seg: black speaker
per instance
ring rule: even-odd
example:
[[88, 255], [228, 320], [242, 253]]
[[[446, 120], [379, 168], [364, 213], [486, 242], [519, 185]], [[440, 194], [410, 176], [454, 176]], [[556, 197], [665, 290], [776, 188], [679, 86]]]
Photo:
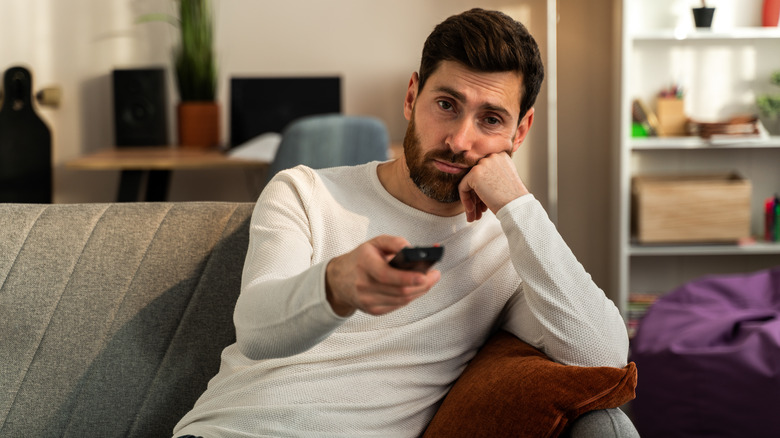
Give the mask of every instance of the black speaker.
[[115, 146], [141, 146], [168, 145], [167, 108], [167, 97], [165, 71], [162, 67], [148, 69], [118, 69], [113, 71], [114, 111], [115, 127]]

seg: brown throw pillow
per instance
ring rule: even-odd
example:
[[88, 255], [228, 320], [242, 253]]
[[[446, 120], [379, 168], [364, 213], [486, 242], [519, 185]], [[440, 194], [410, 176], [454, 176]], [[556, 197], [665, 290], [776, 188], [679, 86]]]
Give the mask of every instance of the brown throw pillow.
[[448, 394], [422, 437], [554, 437], [559, 435], [569, 423], [583, 413], [593, 410], [618, 407], [634, 398], [637, 379], [636, 365], [632, 362], [624, 368], [567, 366], [554, 362], [540, 351], [505, 331], [500, 331], [493, 336], [471, 361]]

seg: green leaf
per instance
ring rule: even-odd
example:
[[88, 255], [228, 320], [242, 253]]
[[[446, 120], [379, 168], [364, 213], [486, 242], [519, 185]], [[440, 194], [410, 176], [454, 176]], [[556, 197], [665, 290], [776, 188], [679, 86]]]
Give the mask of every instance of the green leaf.
[[217, 79], [217, 69], [213, 44], [213, 20], [210, 0], [178, 0], [179, 6], [179, 17], [160, 13], [142, 15], [136, 19], [136, 23], [161, 22], [166, 22], [178, 27], [180, 31], [180, 41], [173, 51], [173, 59], [176, 81], [181, 101], [214, 101], [216, 97]]
[[770, 77], [770, 82], [775, 85], [780, 85], [780, 71], [776, 71], [772, 73]]

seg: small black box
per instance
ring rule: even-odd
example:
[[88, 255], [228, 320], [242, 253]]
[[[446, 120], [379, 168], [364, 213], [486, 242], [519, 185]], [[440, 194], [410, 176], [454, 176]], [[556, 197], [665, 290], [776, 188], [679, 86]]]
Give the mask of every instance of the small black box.
[[118, 69], [113, 71], [114, 113], [115, 125], [115, 140], [116, 146], [142, 146], [165, 145], [169, 144], [168, 140], [166, 75], [164, 68], [149, 68], [147, 69]]

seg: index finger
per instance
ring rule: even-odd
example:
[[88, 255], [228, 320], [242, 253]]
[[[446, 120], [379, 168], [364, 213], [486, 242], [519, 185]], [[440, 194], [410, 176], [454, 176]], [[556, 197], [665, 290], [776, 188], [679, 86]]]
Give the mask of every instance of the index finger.
[[382, 253], [383, 257], [387, 260], [403, 248], [410, 246], [410, 244], [407, 239], [399, 236], [385, 235], [380, 235], [370, 240], [369, 242]]

